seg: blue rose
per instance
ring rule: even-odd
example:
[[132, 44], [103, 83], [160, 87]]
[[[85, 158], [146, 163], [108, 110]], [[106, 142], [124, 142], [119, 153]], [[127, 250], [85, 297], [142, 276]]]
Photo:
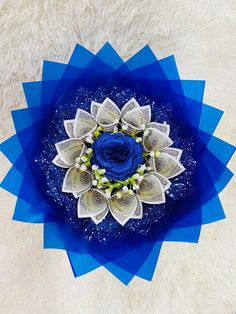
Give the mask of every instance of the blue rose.
[[106, 169], [106, 177], [112, 180], [125, 180], [133, 175], [136, 171], [138, 167], [143, 161], [143, 154], [142, 145], [136, 142], [135, 139], [130, 136], [125, 135], [121, 133], [104, 133], [95, 141], [92, 147], [93, 149], [93, 156], [91, 162], [92, 165], [96, 165], [102, 169]]

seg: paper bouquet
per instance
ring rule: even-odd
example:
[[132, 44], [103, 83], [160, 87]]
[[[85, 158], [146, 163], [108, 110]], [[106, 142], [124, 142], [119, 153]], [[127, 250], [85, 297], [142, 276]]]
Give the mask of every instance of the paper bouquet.
[[158, 60], [147, 45], [125, 63], [107, 42], [96, 55], [77, 44], [68, 65], [44, 60], [42, 81], [23, 84], [28, 108], [12, 111], [16, 134], [1, 144], [1, 150], [13, 164], [0, 186], [17, 196], [13, 220], [34, 223], [44, 223], [44, 248], [58, 248], [66, 251], [75, 276], [80, 276], [102, 266], [127, 285], [135, 275], [151, 281], [163, 241], [198, 242], [201, 225], [225, 218], [218, 195], [233, 175], [226, 166], [236, 148], [212, 135], [223, 112], [203, 103], [204, 81], [181, 80], [173, 56]]

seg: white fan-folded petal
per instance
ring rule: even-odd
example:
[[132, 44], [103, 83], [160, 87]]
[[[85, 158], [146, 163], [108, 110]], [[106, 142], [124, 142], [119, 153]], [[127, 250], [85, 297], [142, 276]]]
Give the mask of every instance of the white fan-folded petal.
[[120, 109], [118, 107], [111, 99], [108, 98], [107, 97], [99, 107], [96, 117], [98, 123], [105, 131], [109, 131], [113, 130], [114, 126], [116, 126], [119, 122], [121, 115]]
[[75, 163], [75, 159], [81, 155], [84, 151], [85, 147], [86, 148], [83, 142], [79, 139], [68, 139], [64, 140], [55, 144], [56, 149], [61, 160], [66, 164], [70, 166], [73, 166]]
[[74, 125], [74, 134], [76, 138], [84, 139], [87, 135], [94, 132], [97, 127], [97, 123], [95, 119], [91, 114], [84, 110], [80, 109], [78, 109], [76, 115]]
[[69, 119], [71, 120], [64, 120], [64, 127], [66, 132], [70, 139], [71, 138], [75, 138], [74, 131], [74, 119]]
[[131, 98], [123, 107], [121, 111], [121, 116], [124, 117], [126, 113], [134, 109], [136, 109], [140, 108], [140, 106], [136, 100], [135, 98]]
[[159, 156], [157, 157], [154, 156], [153, 159], [153, 163], [155, 171], [159, 174], [169, 179], [175, 177], [180, 174], [185, 170], [184, 166], [175, 158], [168, 154], [160, 152]]
[[137, 207], [137, 197], [133, 194], [132, 196], [128, 193], [122, 193], [120, 190], [121, 197], [118, 197], [117, 193], [112, 196], [110, 200], [110, 210], [113, 217], [122, 225], [123, 225], [133, 216], [135, 211]]
[[77, 193], [84, 192], [89, 189], [92, 185], [92, 183], [93, 177], [91, 173], [87, 171], [81, 171], [78, 169], [74, 167], [72, 167], [67, 171], [63, 181], [62, 191], [68, 193]]
[[[79, 218], [90, 217], [95, 217], [94, 220], [97, 221], [104, 218], [108, 207], [108, 201], [104, 194], [100, 190], [96, 189], [90, 189], [90, 190], [86, 192], [81, 195], [78, 201], [78, 216]], [[97, 216], [101, 214], [101, 216]]]
[[132, 110], [127, 112], [122, 119], [123, 124], [128, 126], [130, 128], [137, 131], [143, 131], [146, 127], [149, 122], [150, 122], [151, 116], [151, 108], [149, 105], [138, 108], [136, 108]]
[[160, 181], [157, 177], [156, 175], [147, 173], [144, 177], [142, 181], [140, 182], [139, 189], [137, 193], [138, 196], [141, 201], [145, 203], [152, 204], [158, 204], [165, 203], [165, 195], [163, 186]]
[[170, 125], [169, 125], [165, 123], [150, 122], [147, 126], [147, 128], [154, 128], [162, 132], [166, 135], [169, 136], [170, 130]]
[[157, 129], [153, 128], [147, 128], [144, 133], [143, 140], [143, 145], [145, 150], [150, 152], [151, 151], [157, 151], [162, 149], [168, 147], [173, 144], [173, 141], [166, 135], [162, 132]]

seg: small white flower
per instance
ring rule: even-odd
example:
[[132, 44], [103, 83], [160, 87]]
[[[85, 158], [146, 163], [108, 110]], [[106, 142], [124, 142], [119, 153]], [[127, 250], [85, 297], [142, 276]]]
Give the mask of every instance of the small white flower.
[[141, 129], [144, 130], [145, 130], [145, 126], [146, 128], [145, 124], [141, 124]]
[[92, 183], [93, 186], [97, 186], [98, 181], [97, 180], [93, 180]]
[[101, 169], [100, 172], [100, 174], [105, 174], [106, 170], [107, 169]]
[[140, 138], [139, 136], [136, 140], [137, 143], [140, 143], [142, 140], [141, 136]]
[[88, 168], [84, 165], [81, 165], [80, 168], [81, 171], [86, 171], [87, 169]]
[[140, 175], [137, 173], [136, 173], [132, 176], [134, 179], [138, 179]]
[[129, 189], [128, 188], [127, 186], [123, 186], [122, 189], [123, 192], [126, 193], [127, 193]]
[[122, 130], [124, 130], [124, 131], [128, 129], [128, 126], [126, 125], [122, 125]]
[[117, 195], [118, 200], [119, 199], [122, 197], [122, 193], [121, 192], [117, 192], [116, 197]]
[[92, 138], [92, 135], [88, 135], [90, 136], [86, 137], [85, 141], [86, 139], [86, 143], [87, 142], [92, 144], [94, 142]]
[[138, 182], [141, 182], [143, 180], [144, 176], [139, 176], [138, 180], [137, 178]]
[[80, 157], [76, 157], [75, 159], [75, 163], [79, 163], [80, 161]]
[[132, 190], [138, 190], [139, 188], [139, 186], [135, 184], [135, 186], [134, 184], [132, 188], [134, 189]]
[[141, 165], [139, 169], [142, 170], [146, 170], [146, 165], [144, 164], [142, 165]]
[[81, 159], [84, 163], [85, 162], [87, 161], [87, 157], [86, 156], [82, 156]]
[[98, 166], [96, 165], [92, 165], [92, 170], [94, 170], [94, 171], [98, 169]]
[[106, 177], [102, 177], [104, 178], [101, 178], [100, 182], [104, 183], [108, 182], [108, 179]]
[[93, 149], [92, 148], [88, 148], [86, 151], [87, 154], [91, 154], [93, 151]]
[[148, 154], [152, 157], [156, 156], [155, 155], [154, 151], [152, 151]]
[[134, 194], [133, 190], [130, 189], [128, 192], [131, 196], [132, 195]]

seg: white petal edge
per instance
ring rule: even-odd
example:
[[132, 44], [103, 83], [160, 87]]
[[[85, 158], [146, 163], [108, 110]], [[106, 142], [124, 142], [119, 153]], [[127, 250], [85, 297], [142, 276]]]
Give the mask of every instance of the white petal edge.
[[[171, 147], [167, 147], [169, 148], [165, 148], [160, 151], [167, 154], [168, 154], [179, 161], [182, 155], [183, 150], [177, 148]], [[176, 154], [174, 154], [170, 152], [174, 152]]]
[[[82, 139], [86, 138], [89, 134], [94, 132], [95, 131], [97, 127], [97, 123], [95, 118], [88, 112], [84, 110], [80, 109], [78, 109], [76, 113], [76, 115], [74, 121], [74, 134], [76, 138]], [[89, 116], [92, 121], [94, 122], [94, 126], [90, 128], [87, 132], [82, 134], [83, 135], [79, 135], [77, 131], [78, 127], [79, 122], [80, 124], [80, 120], [79, 116], [80, 112], [81, 112]]]
[[[166, 135], [162, 132], [155, 128], [146, 128], [145, 132], [146, 131], [151, 130], [156, 133], [157, 137], [159, 135], [160, 138], [165, 139], [166, 143], [163, 147], [163, 144], [160, 148], [160, 146], [155, 148], [155, 150], [161, 150], [170, 146], [173, 144], [173, 141]], [[142, 144], [143, 142], [143, 147], [146, 152], [151, 151], [145, 146], [144, 141], [145, 143], [145, 138], [149, 135], [145, 135], [144, 133]]]
[[[177, 176], [182, 173], [182, 172], [186, 170], [184, 166], [176, 159], [170, 155], [165, 153], [160, 152], [160, 153], [159, 157], [153, 157], [153, 161], [154, 169], [158, 174], [160, 174], [169, 179], [173, 178]], [[164, 173], [159, 173], [161, 172], [157, 169], [156, 168], [155, 158], [157, 158], [157, 159], [161, 157], [165, 158], [164, 157], [167, 156], [166, 158], [169, 158], [172, 162], [174, 165], [179, 167], [179, 172], [178, 170], [175, 174], [171, 175], [167, 175], [169, 176], [162, 174]]]
[[[82, 147], [81, 151], [78, 150], [78, 154], [77, 152], [76, 157], [78, 157], [82, 155], [86, 147], [84, 143], [79, 139], [75, 139], [75, 138], [73, 139], [67, 139], [59, 142], [55, 144], [56, 149], [59, 156], [62, 160], [65, 163], [69, 165], [70, 165], [70, 167], [74, 165], [74, 159], [72, 163], [71, 157], [72, 158], [71, 152], [70, 154], [69, 152], [67, 157], [66, 158], [65, 153], [62, 153], [62, 149], [60, 147], [61, 144], [72, 143], [70, 142], [80, 143]], [[77, 150], [75, 150], [74, 155], [76, 151]]]
[[[70, 167], [72, 168], [69, 168], [65, 175], [63, 182], [62, 188], [62, 192], [67, 193], [72, 193], [73, 195], [81, 192], [85, 192], [84, 193], [90, 189], [92, 185], [93, 177], [91, 173], [87, 171], [81, 172], [83, 171], [80, 171], [74, 167]], [[69, 189], [66, 185], [66, 181], [68, 176], [70, 175], [71, 171], [75, 171], [75, 169], [78, 173], [82, 174], [82, 173], [86, 174], [85, 173], [90, 176], [90, 182], [85, 188], [81, 189]]]
[[104, 220], [107, 215], [109, 211], [109, 206], [107, 206], [107, 207], [104, 211], [99, 214], [95, 216], [91, 216], [91, 218], [96, 225], [98, 224], [103, 220]]
[[[134, 109], [136, 109], [140, 108], [140, 105], [139, 104], [134, 97], [132, 98], [122, 107], [121, 111], [121, 115], [123, 118], [125, 114]], [[130, 109], [127, 107], [131, 106], [133, 105], [133, 108]]]
[[[163, 200], [161, 201], [151, 201], [153, 202], [147, 201], [142, 199], [142, 197], [140, 197], [139, 192], [141, 190], [138, 190], [137, 195], [141, 201], [142, 202], [148, 204], [161, 204], [165, 203], [166, 199], [165, 198], [165, 193], [162, 185], [160, 181], [155, 175], [147, 173], [147, 174], [144, 175], [144, 178], [147, 178], [147, 176], [153, 176], [156, 180], [157, 183], [160, 188], [161, 195]], [[142, 183], [144, 179], [140, 182], [140, 186], [141, 184]]]
[[134, 116], [137, 112], [146, 108], [148, 108], [148, 120], [145, 125], [145, 129], [146, 127], [150, 122], [151, 118], [151, 109], [150, 105], [145, 105], [147, 106], [143, 106], [139, 108], [137, 108], [127, 112], [122, 119], [122, 123], [126, 125], [132, 129], [138, 131], [143, 131], [143, 128], [141, 128], [141, 124], [139, 127], [134, 126], [128, 122], [127, 122], [125, 118], [126, 118], [127, 115], [134, 114]]
[[107, 102], [110, 102], [112, 106], [116, 108], [116, 111], [118, 111], [119, 117], [116, 118], [119, 120], [120, 120], [121, 116], [121, 112], [118, 106], [108, 97], [107, 96], [99, 108], [98, 112], [97, 113], [96, 119], [98, 124], [102, 126], [111, 126], [116, 123], [115, 122], [109, 123], [111, 124], [104, 124], [100, 123], [98, 119], [99, 115], [102, 111]]
[[137, 199], [137, 206], [135, 210], [133, 215], [129, 218], [132, 219], [142, 219], [143, 215], [143, 207], [142, 202], [139, 198], [137, 194], [135, 195]]
[[70, 139], [71, 138], [75, 138], [74, 131], [74, 119], [69, 119], [71, 120], [64, 120], [64, 127], [66, 132]]
[[56, 155], [54, 159], [53, 158], [52, 163], [59, 167], [64, 168], [70, 168], [71, 166], [67, 164], [61, 159], [59, 155]]
[[[147, 128], [155, 128], [160, 131], [167, 135], [168, 136], [169, 136], [170, 130], [170, 125], [165, 123], [158, 123], [154, 121], [152, 122], [150, 122], [147, 126]], [[167, 130], [162, 130], [165, 129]]]
[[97, 118], [97, 114], [99, 109], [102, 104], [95, 101], [91, 101], [90, 111], [92, 115], [95, 119]]
[[166, 191], [170, 188], [171, 184], [171, 181], [167, 178], [160, 174], [156, 172], [148, 172], [156, 176], [159, 180], [163, 187], [164, 191]]
[[[85, 192], [79, 197], [77, 207], [77, 214], [78, 218], [88, 218], [88, 217], [92, 218], [92, 216], [95, 217], [101, 214], [106, 211], [109, 206], [108, 200], [103, 192], [97, 189], [89, 189], [89, 190]], [[95, 191], [99, 193], [103, 196], [106, 201], [106, 206], [97, 212], [95, 213], [82, 213], [81, 210], [82, 210], [80, 205], [81, 205], [82, 198], [87, 192], [91, 192], [89, 191]], [[100, 220], [95, 218], [94, 220]], [[104, 217], [105, 219], [105, 216]]]
[[[110, 211], [110, 212], [115, 220], [120, 224], [123, 226], [124, 226], [134, 213], [137, 207], [137, 204], [138, 200], [136, 196], [137, 195], [133, 195], [134, 198], [135, 196], [136, 203], [134, 207], [127, 218], [122, 221], [123, 222], [119, 221], [119, 220], [117, 216], [113, 211], [111, 204], [111, 202], [112, 198], [116, 197], [117, 193], [115, 193], [111, 198], [109, 203]], [[122, 195], [126, 196], [126, 193], [125, 193], [123, 194]]]

